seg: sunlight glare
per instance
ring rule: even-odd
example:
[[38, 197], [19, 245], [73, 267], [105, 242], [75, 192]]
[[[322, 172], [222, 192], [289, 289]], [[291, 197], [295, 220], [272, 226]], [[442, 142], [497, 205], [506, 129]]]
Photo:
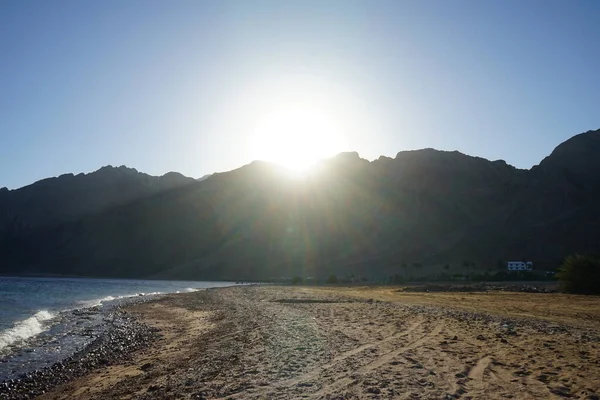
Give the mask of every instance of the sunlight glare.
[[296, 172], [305, 172], [320, 159], [332, 156], [341, 151], [344, 145], [340, 129], [342, 125], [324, 110], [307, 104], [295, 102], [291, 104], [284, 104], [274, 108], [261, 117], [252, 136], [255, 152], [263, 159], [277, 163]]

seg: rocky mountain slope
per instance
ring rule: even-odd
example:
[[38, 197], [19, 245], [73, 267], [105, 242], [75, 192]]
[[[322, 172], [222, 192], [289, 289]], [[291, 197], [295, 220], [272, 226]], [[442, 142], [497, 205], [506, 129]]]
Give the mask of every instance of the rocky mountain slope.
[[560, 145], [535, 168], [521, 171], [501, 161], [491, 161], [462, 154], [429, 149], [397, 153], [395, 158], [382, 157], [370, 163], [354, 153], [344, 153], [323, 162], [304, 180], [293, 179], [277, 166], [262, 161], [197, 181], [173, 173], [153, 178], [128, 168], [104, 168], [89, 175], [65, 176], [42, 181], [15, 191], [0, 191], [0, 273], [50, 273], [92, 276], [185, 278], [190, 279], [260, 279], [291, 275], [325, 276], [331, 273], [388, 276], [395, 273], [417, 274], [449, 264], [450, 271], [461, 266], [482, 270], [497, 268], [506, 259], [529, 259], [541, 268], [556, 266], [566, 254], [597, 252], [600, 239], [600, 130], [579, 134]]

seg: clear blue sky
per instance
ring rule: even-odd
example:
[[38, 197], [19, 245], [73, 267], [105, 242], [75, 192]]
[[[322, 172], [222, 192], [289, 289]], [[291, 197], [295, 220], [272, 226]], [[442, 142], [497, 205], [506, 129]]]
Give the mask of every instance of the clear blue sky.
[[131, 166], [156, 176], [174, 170], [193, 177], [238, 167], [258, 157], [249, 146], [253, 117], [285, 98], [286, 82], [309, 103], [323, 98], [349, 128], [339, 150], [355, 150], [368, 160], [410, 149], [431, 147], [506, 161], [524, 169], [536, 164], [562, 141], [575, 134], [600, 127], [600, 1], [530, 0], [294, 1], [153, 1], [149, 0], [51, 1], [0, 1], [0, 187], [17, 188], [42, 178], [69, 172], [89, 172], [107, 164]]

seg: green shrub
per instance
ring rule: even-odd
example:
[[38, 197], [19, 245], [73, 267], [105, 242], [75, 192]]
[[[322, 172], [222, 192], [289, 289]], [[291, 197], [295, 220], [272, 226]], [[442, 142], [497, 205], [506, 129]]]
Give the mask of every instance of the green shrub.
[[600, 258], [590, 256], [578, 255], [574, 255], [566, 258], [557, 275], [562, 290], [569, 293], [590, 294], [600, 294]]
[[329, 275], [326, 281], [329, 284], [333, 284], [338, 283], [338, 280], [336, 275], [332, 274], [330, 275]]
[[297, 284], [301, 284], [302, 282], [302, 278], [299, 276], [294, 276], [292, 279], [292, 284], [296, 285]]

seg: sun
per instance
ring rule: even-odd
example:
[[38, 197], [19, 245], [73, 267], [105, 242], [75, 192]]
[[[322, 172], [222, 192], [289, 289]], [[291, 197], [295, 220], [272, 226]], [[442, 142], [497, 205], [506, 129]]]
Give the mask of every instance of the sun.
[[343, 149], [344, 145], [342, 126], [342, 121], [337, 120], [333, 114], [324, 108], [306, 101], [294, 101], [274, 106], [259, 117], [251, 138], [251, 143], [258, 158], [276, 163], [293, 171], [301, 173], [308, 171], [318, 160], [335, 155]]

